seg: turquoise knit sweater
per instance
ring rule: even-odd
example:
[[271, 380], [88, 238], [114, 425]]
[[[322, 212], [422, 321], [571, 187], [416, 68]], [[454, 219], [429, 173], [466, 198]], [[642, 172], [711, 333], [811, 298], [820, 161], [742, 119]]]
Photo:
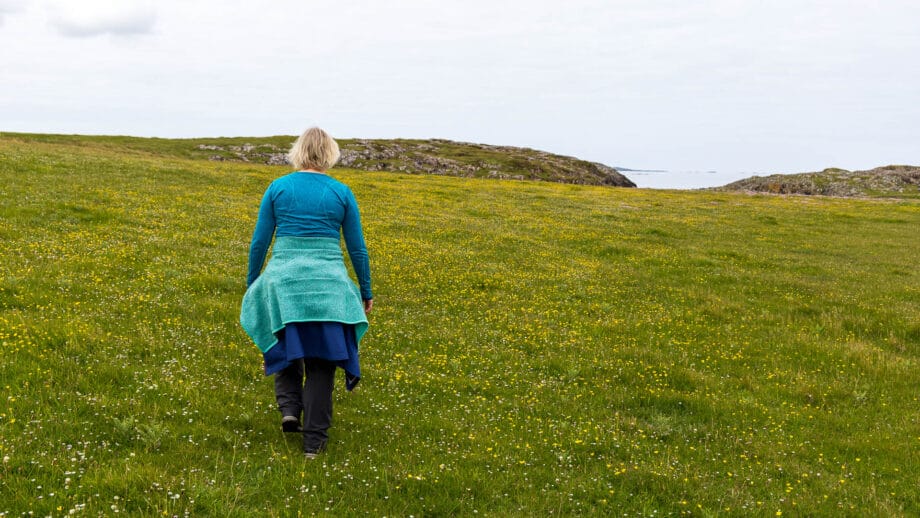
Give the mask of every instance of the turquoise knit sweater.
[[283, 236], [275, 239], [272, 256], [263, 272], [247, 290], [243, 298], [240, 316], [240, 324], [262, 352], [267, 352], [278, 343], [277, 333], [293, 322], [339, 322], [355, 326], [356, 338], [359, 343], [367, 328], [368, 324], [359, 290], [346, 271], [338, 238], [316, 238]]

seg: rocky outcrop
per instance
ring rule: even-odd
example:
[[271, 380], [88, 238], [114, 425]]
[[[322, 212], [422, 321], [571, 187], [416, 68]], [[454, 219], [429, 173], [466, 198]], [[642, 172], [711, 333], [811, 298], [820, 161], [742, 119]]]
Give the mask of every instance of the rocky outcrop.
[[262, 144], [256, 145], [250, 144], [222, 146], [215, 145], [199, 144], [195, 149], [207, 151], [215, 151], [220, 153], [210, 155], [209, 159], [213, 161], [236, 161], [264, 163], [270, 165], [283, 165], [287, 163], [286, 152], [277, 146], [270, 144]]
[[634, 183], [613, 168], [605, 165], [526, 148], [449, 141], [440, 139], [426, 140], [360, 140], [343, 141], [340, 166], [365, 170], [385, 170], [421, 174], [525, 180], [539, 180], [565, 183], [635, 187]]
[[[337, 167], [374, 171], [388, 171], [412, 174], [430, 174], [447, 176], [549, 181], [562, 183], [635, 187], [634, 183], [615, 169], [606, 165], [526, 148], [457, 142], [439, 139], [425, 140], [397, 140], [343, 139], [339, 141], [342, 154]], [[285, 150], [273, 144], [219, 146], [201, 143], [196, 149], [209, 152], [208, 159], [281, 164], [285, 163]]]
[[741, 191], [783, 194], [818, 195], [848, 197], [920, 197], [920, 166], [890, 165], [863, 171], [850, 171], [842, 169], [832, 168], [819, 172], [792, 174], [777, 174], [764, 177], [756, 176], [731, 183], [717, 189], [727, 191]]

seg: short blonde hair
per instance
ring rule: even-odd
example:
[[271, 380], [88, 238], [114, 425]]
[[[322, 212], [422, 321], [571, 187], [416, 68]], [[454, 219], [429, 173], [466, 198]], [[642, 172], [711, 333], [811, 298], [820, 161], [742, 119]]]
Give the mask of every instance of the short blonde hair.
[[287, 156], [291, 164], [298, 169], [313, 169], [324, 171], [332, 167], [339, 160], [340, 152], [337, 142], [323, 130], [317, 127], [313, 127], [306, 130], [293, 144]]

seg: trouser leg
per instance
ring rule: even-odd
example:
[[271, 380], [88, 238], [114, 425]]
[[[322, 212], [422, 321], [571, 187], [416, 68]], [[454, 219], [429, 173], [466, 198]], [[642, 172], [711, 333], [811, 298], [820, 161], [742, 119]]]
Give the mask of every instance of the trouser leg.
[[304, 369], [303, 361], [299, 359], [293, 361], [289, 366], [275, 374], [274, 380], [276, 400], [278, 405], [279, 410], [283, 416], [294, 416], [300, 418], [303, 402], [303, 391]]
[[303, 432], [304, 451], [314, 452], [324, 450], [328, 437], [327, 432], [332, 420], [332, 397], [334, 384], [335, 364], [325, 360], [314, 358], [309, 358], [304, 360], [306, 375], [303, 392], [303, 407], [304, 411]]

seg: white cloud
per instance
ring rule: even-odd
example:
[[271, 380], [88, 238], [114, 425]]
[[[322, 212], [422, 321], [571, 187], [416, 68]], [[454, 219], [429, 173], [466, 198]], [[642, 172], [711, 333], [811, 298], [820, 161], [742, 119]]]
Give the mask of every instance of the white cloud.
[[25, 0], [0, 0], [0, 27], [2, 27], [4, 23], [5, 16], [9, 14], [19, 13], [23, 8], [25, 4]]
[[25, 0], [0, 0], [0, 14], [12, 13], [17, 12], [21, 10], [25, 4]]
[[123, 0], [116, 2], [109, 0], [83, 0], [78, 2], [59, 0], [49, 2], [50, 22], [62, 35], [69, 37], [89, 37], [106, 34], [120, 35], [143, 34], [151, 32], [156, 20], [156, 12], [152, 2], [148, 0]]

